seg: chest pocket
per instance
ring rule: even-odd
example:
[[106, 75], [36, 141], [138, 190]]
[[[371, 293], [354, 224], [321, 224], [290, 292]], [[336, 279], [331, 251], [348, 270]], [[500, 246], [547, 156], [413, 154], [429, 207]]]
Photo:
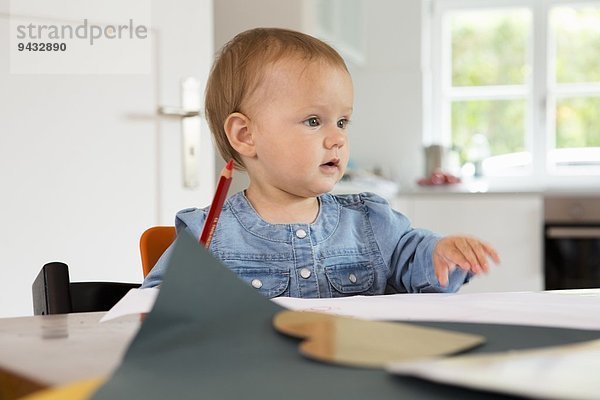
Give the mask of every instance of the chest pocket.
[[257, 290], [266, 297], [271, 298], [281, 296], [287, 296], [289, 292], [288, 288], [289, 286], [290, 275], [289, 271], [273, 268], [261, 266], [251, 267], [250, 266], [240, 267], [230, 267], [230, 269], [249, 285]]
[[332, 296], [336, 297], [343, 296], [363, 294], [371, 294], [374, 281], [375, 270], [368, 261], [364, 262], [359, 262], [326, 266], [325, 271], [326, 276], [332, 289]]

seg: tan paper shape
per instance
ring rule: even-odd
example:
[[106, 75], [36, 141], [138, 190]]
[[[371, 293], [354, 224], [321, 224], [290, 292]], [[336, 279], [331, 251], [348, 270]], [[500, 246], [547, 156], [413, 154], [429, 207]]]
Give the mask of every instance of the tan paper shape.
[[290, 336], [305, 339], [299, 346], [300, 352], [307, 357], [324, 362], [358, 367], [383, 368], [388, 362], [446, 355], [467, 350], [486, 342], [483, 336], [418, 326], [402, 323], [371, 321], [320, 313], [295, 311], [280, 311], [273, 319], [274, 328], [280, 332]]

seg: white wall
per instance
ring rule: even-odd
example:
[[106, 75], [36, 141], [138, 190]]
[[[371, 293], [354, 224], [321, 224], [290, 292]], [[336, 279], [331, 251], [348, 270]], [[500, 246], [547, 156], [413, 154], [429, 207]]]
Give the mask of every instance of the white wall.
[[[366, 61], [365, 65], [357, 65], [347, 59], [355, 87], [355, 108], [350, 133], [351, 157], [358, 166], [369, 169], [379, 167], [403, 185], [413, 183], [423, 170], [422, 139], [421, 11], [423, 3], [419, 0], [404, 0], [399, 2], [391, 0], [363, 1], [367, 47]], [[250, 2], [242, 0], [217, 0], [214, 5], [215, 25], [215, 49], [218, 49], [237, 33], [250, 28], [262, 26], [283, 27], [302, 31], [311, 34], [314, 23], [310, 9], [311, 0], [254, 0]], [[248, 182], [243, 175], [237, 172], [230, 193], [242, 190]], [[218, 159], [216, 171], [220, 171], [224, 162]]]
[[358, 165], [366, 168], [381, 167], [384, 173], [388, 174], [403, 185], [413, 183], [423, 172], [422, 141], [422, 83], [421, 60], [421, 14], [422, 4], [420, 0], [395, 1], [391, 0], [374, 0], [365, 3], [367, 51], [365, 65], [355, 65], [349, 62], [355, 86], [355, 109], [351, 130], [351, 156]]
[[283, 27], [296, 30], [302, 30], [303, 26], [303, 14], [304, 0], [255, 0], [251, 1], [243, 0], [216, 0], [214, 3], [214, 30], [215, 49], [220, 49], [223, 45], [237, 34], [245, 30], [257, 27]]

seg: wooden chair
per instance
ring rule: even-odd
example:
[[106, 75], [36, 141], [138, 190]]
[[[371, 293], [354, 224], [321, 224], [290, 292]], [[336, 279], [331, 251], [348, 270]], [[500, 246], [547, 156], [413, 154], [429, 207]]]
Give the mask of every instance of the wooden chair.
[[32, 285], [34, 315], [60, 314], [82, 312], [107, 311], [115, 304], [132, 288], [138, 288], [141, 284], [133, 283], [109, 282], [70, 282], [68, 266], [61, 262], [52, 262], [44, 265]]
[[175, 239], [176, 235], [175, 227], [171, 226], [156, 226], [150, 228], [143, 232], [140, 239], [140, 250], [143, 272], [143, 276], [146, 277], [164, 252]]

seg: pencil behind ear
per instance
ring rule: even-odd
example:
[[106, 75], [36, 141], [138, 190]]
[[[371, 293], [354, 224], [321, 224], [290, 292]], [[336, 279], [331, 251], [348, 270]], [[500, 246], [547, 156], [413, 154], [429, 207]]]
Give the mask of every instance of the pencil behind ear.
[[229, 115], [225, 121], [224, 128], [230, 144], [241, 156], [250, 157], [254, 157], [256, 153], [252, 136], [249, 127], [249, 119], [243, 113], [235, 112]]

